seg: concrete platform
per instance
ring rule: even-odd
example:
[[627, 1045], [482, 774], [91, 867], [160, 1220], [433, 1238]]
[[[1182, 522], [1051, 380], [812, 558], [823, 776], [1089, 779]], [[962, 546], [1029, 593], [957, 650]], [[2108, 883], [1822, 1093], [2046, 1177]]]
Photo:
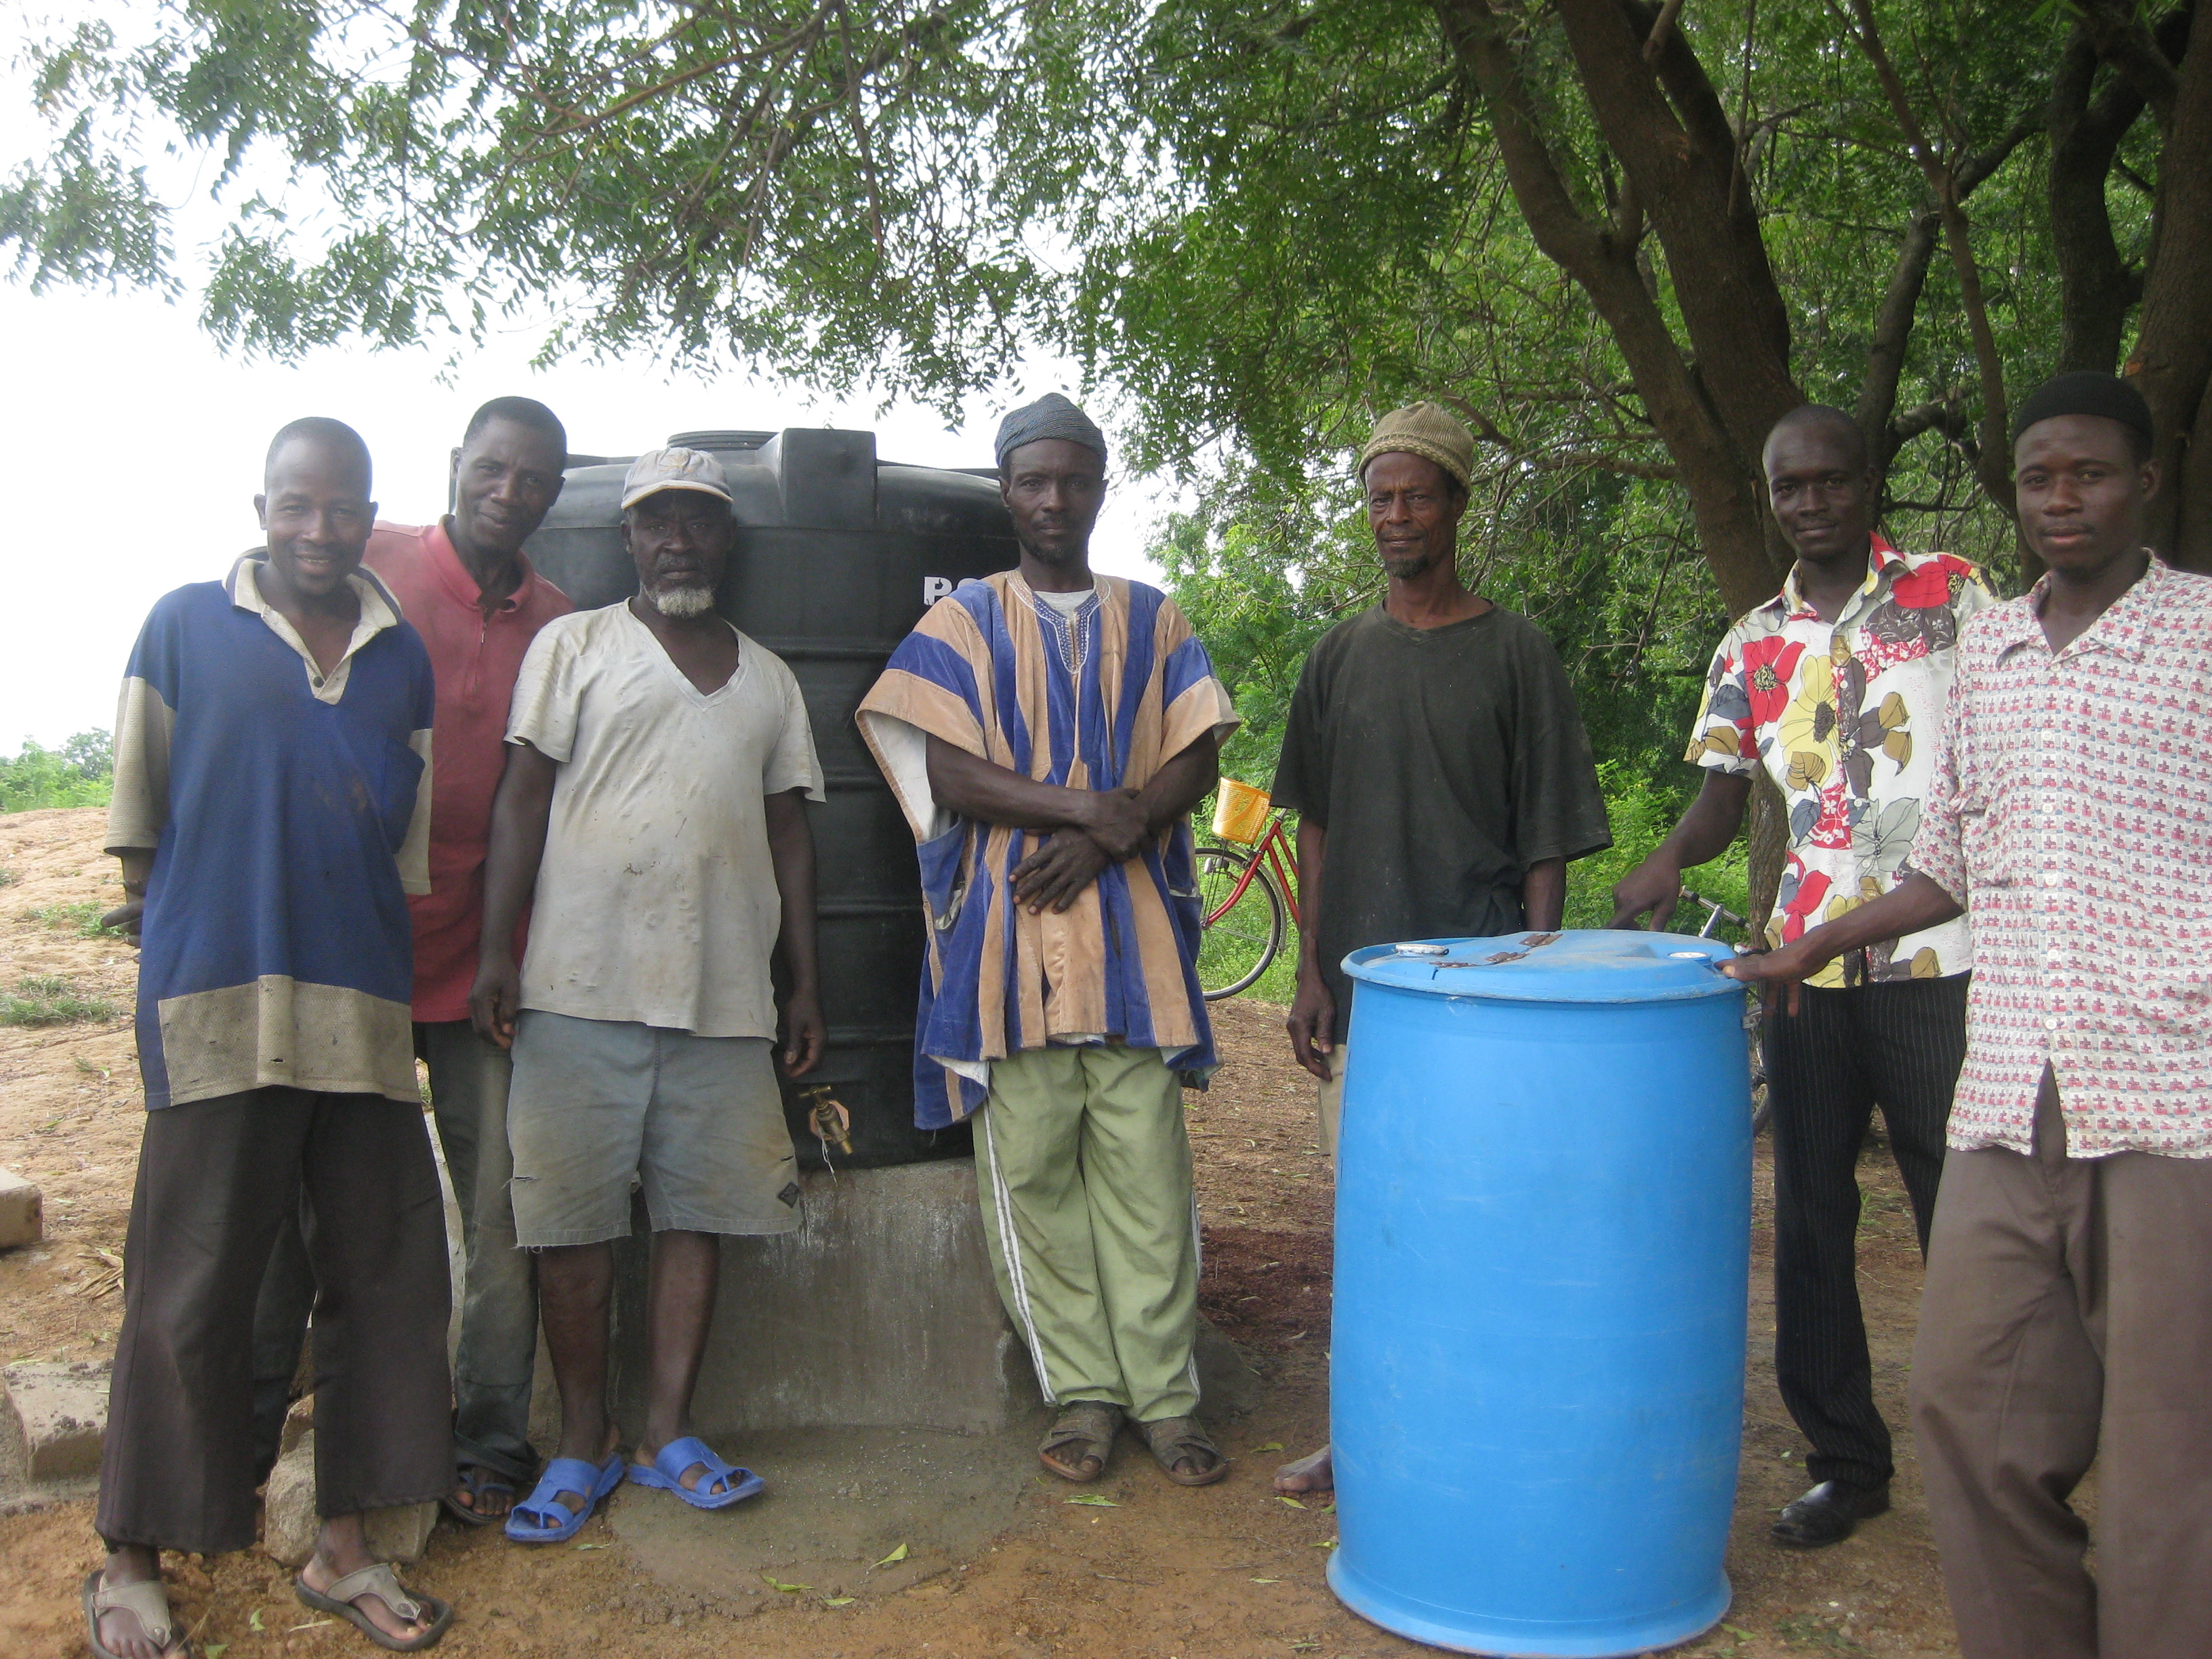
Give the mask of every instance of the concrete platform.
[[[1041, 1404], [1027, 1358], [1005, 1316], [991, 1279], [971, 1159], [804, 1176], [799, 1231], [777, 1237], [725, 1239], [718, 1306], [695, 1402], [695, 1422], [703, 1436], [822, 1428], [914, 1428], [964, 1433], [994, 1433]], [[617, 1245], [614, 1400], [627, 1438], [642, 1427], [647, 1240], [641, 1214], [637, 1236]]]
[[1033, 1449], [1045, 1418], [1040, 1407], [1034, 1420], [990, 1436], [915, 1429], [782, 1430], [748, 1435], [730, 1449], [768, 1482], [762, 1496], [721, 1512], [698, 1512], [668, 1493], [624, 1484], [608, 1504], [609, 1522], [655, 1580], [710, 1601], [726, 1614], [757, 1612], [786, 1600], [877, 1596], [902, 1591], [972, 1558], [1014, 1523], [1020, 1498], [1038, 1471]]

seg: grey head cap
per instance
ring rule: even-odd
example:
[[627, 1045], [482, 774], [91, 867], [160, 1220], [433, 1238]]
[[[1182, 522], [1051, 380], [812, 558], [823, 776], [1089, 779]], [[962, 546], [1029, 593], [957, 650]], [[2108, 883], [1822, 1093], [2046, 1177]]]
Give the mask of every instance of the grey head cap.
[[1042, 440], [1062, 439], [1095, 450], [1103, 465], [1109, 453], [1102, 429], [1077, 405], [1060, 393], [1052, 392], [1022, 408], [1008, 412], [1000, 425], [994, 446], [995, 459], [1002, 469], [1012, 452], [1021, 446]]

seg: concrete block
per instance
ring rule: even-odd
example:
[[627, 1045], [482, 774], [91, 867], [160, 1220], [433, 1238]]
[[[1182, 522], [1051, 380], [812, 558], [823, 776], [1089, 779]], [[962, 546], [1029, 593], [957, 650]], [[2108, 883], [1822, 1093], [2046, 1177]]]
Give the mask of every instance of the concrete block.
[[109, 1387], [109, 1367], [106, 1362], [27, 1362], [0, 1369], [0, 1382], [5, 1389], [4, 1428], [17, 1441], [18, 1465], [30, 1481], [42, 1483], [96, 1476], [100, 1468]]
[[0, 1249], [36, 1243], [42, 1238], [42, 1200], [40, 1189], [33, 1183], [14, 1173], [0, 1168]]
[[[972, 1158], [803, 1176], [800, 1230], [787, 1236], [724, 1239], [718, 1304], [693, 1410], [702, 1435], [784, 1429], [906, 1427], [993, 1433], [1036, 1409], [1040, 1401], [1027, 1357], [1003, 1314], [993, 1281], [978, 1205]], [[646, 1243], [641, 1234], [617, 1248], [615, 1399], [623, 1427], [634, 1436], [643, 1422]]]
[[[273, 1469], [264, 1490], [264, 1549], [285, 1566], [300, 1567], [312, 1556], [321, 1523], [316, 1510], [313, 1432], [311, 1415], [294, 1439], [294, 1419], [288, 1419], [286, 1431], [289, 1446]], [[364, 1518], [364, 1532], [370, 1552], [380, 1560], [410, 1564], [421, 1559], [440, 1510], [434, 1501], [368, 1511]]]

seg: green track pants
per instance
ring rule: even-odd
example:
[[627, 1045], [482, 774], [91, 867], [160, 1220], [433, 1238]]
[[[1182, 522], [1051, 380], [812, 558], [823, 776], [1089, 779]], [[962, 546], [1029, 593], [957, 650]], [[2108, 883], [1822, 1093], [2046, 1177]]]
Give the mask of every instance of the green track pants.
[[1194, 1352], [1199, 1253], [1190, 1151], [1179, 1084], [1156, 1049], [1092, 1044], [1030, 1050], [993, 1064], [990, 1098], [978, 1118], [979, 1191], [1000, 1295], [1030, 1352], [1048, 1402], [1103, 1401], [1119, 1405], [1138, 1423], [1192, 1414], [1199, 1399]]

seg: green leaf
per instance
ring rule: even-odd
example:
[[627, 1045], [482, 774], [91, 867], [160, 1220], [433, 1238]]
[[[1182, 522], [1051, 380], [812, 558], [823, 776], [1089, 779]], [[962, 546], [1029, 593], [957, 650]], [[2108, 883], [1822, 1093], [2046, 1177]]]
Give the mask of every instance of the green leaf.
[[1250, 1582], [1259, 1584], [1274, 1584], [1284, 1581], [1279, 1578], [1268, 1577], [1253, 1577]]
[[885, 1556], [873, 1564], [878, 1568], [905, 1560], [909, 1553], [907, 1542], [902, 1541]]
[[1115, 1501], [1097, 1494], [1085, 1494], [1064, 1500], [1069, 1504], [1098, 1507], [1121, 1507]]
[[594, 1541], [592, 1542], [580, 1542], [574, 1545], [574, 1548], [577, 1550], [598, 1550], [611, 1547], [611, 1544], [605, 1541]]
[[205, 1659], [222, 1659], [230, 1644], [226, 1643], [202, 1643], [200, 1651]]
[[264, 1632], [265, 1629], [258, 1607], [249, 1611], [249, 1627], [255, 1632]]
[[850, 1596], [829, 1596], [823, 1598], [823, 1605], [830, 1607], [840, 1607], [853, 1605], [857, 1598]]
[[772, 1588], [780, 1592], [793, 1594], [809, 1591], [813, 1587], [801, 1583], [781, 1581], [770, 1574], [763, 1572], [761, 1577]]
[[1285, 1448], [1282, 1443], [1268, 1443], [1251, 1448], [1252, 1455], [1265, 1453], [1282, 1451]]
[[1276, 1501], [1293, 1509], [1304, 1510], [1308, 1506], [1297, 1498], [1285, 1495], [1278, 1495]]

